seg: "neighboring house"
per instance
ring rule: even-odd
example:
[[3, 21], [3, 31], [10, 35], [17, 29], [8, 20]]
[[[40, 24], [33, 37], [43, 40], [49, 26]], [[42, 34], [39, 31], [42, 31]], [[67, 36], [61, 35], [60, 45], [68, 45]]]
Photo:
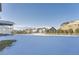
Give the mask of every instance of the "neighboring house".
[[53, 27], [49, 28], [47, 28], [46, 31], [46, 33], [56, 33], [56, 29]]
[[12, 30], [13, 30], [13, 25], [14, 23], [13, 22], [0, 20], [0, 34], [11, 34]]
[[32, 33], [32, 29], [30, 28], [23, 30], [28, 33]]
[[53, 27], [49, 28], [45, 27], [41, 28], [38, 28], [37, 31], [39, 33], [55, 33], [56, 31], [57, 30]]
[[32, 33], [37, 33], [37, 28], [33, 28], [32, 31]]
[[37, 33], [45, 33], [46, 32], [46, 28], [37, 28]]
[[65, 30], [67, 30], [72, 29], [74, 33], [76, 29], [79, 28], [79, 20], [75, 20], [77, 21], [73, 21], [64, 23], [60, 26], [60, 29]]
[[52, 26], [49, 30], [49, 32], [54, 33], [56, 32], [56, 29], [53, 27]]

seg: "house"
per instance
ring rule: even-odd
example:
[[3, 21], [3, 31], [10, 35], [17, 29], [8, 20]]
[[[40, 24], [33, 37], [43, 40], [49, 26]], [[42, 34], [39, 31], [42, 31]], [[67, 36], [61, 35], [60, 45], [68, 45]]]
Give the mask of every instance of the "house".
[[42, 28], [37, 28], [37, 33], [45, 33], [46, 32], [46, 28], [44, 27]]
[[54, 33], [56, 32], [56, 29], [53, 27], [52, 26], [49, 30], [49, 32]]
[[72, 29], [74, 33], [76, 29], [79, 28], [79, 20], [75, 20], [75, 21], [66, 22], [61, 25], [60, 28], [62, 30], [67, 30]]

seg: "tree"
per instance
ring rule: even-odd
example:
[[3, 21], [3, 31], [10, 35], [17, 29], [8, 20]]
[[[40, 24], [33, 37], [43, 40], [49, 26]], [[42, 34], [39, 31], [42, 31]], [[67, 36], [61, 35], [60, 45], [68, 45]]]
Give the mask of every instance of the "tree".
[[64, 33], [67, 34], [68, 34], [68, 30], [64, 30]]
[[75, 33], [79, 33], [79, 28], [77, 28], [76, 30], [75, 28]]
[[73, 34], [73, 29], [69, 29], [68, 32], [69, 34]]
[[64, 33], [64, 31], [60, 29], [58, 29], [57, 32], [59, 34]]

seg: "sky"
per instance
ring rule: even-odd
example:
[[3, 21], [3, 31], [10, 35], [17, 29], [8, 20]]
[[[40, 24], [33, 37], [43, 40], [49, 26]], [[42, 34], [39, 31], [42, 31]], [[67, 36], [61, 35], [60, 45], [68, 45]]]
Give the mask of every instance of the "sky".
[[30, 27], [35, 26], [35, 27], [44, 26], [52, 26], [56, 28], [57, 28], [64, 22], [75, 20], [79, 20], [79, 4], [70, 4], [64, 3], [66, 4], [62, 3], [64, 4], [58, 3], [59, 4], [55, 3], [48, 3], [50, 4], [46, 3], [41, 3], [43, 4], [39, 3], [35, 4], [31, 3], [33, 4], [25, 3], [3, 3], [2, 6], [2, 10], [1, 14], [2, 20], [5, 20], [14, 22], [16, 26], [20, 26], [18, 25], [25, 26], [32, 26]]

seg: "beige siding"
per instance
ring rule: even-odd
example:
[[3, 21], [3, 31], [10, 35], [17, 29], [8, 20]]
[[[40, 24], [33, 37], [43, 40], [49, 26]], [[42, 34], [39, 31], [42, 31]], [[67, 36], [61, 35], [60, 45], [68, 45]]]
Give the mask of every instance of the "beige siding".
[[64, 30], [73, 29], [74, 32], [75, 30], [75, 29], [79, 28], [79, 21], [76, 21], [72, 22], [68, 24], [61, 26], [60, 29]]

